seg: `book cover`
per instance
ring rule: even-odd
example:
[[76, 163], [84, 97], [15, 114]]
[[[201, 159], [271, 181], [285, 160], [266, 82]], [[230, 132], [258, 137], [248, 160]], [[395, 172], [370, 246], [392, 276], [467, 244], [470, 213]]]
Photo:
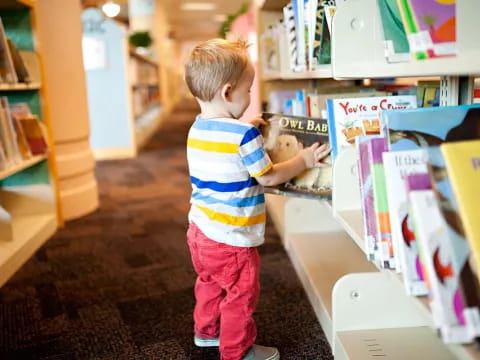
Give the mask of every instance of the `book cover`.
[[292, 0], [293, 10], [294, 19], [295, 23], [296, 39], [297, 53], [296, 65], [294, 71], [299, 72], [306, 71], [306, 52], [305, 25], [305, 0]]
[[[419, 263], [416, 241], [409, 216], [407, 190], [405, 184], [406, 176], [414, 174], [424, 174], [429, 181], [427, 163], [427, 154], [425, 150], [421, 149], [417, 150], [388, 152], [383, 153], [383, 157], [388, 206], [394, 251], [397, 266], [396, 270], [403, 273], [404, 284], [407, 294], [416, 296], [426, 294], [426, 287], [421, 272], [418, 265]], [[414, 183], [412, 183], [410, 189], [411, 191]]]
[[385, 181], [385, 175], [382, 154], [388, 150], [387, 142], [386, 138], [381, 137], [377, 137], [368, 142], [369, 150], [369, 160], [371, 168], [371, 172], [373, 187], [374, 208], [375, 212], [377, 228], [377, 235], [382, 267], [393, 269], [395, 268], [395, 261], [391, 230]]
[[48, 147], [44, 131], [41, 124], [39, 120], [36, 116], [29, 116], [20, 119], [20, 123], [22, 127], [30, 149], [32, 155], [42, 155], [47, 153]]
[[480, 285], [477, 277], [473, 275], [472, 267], [470, 260], [471, 254], [465, 234], [464, 224], [461, 217], [458, 205], [459, 203], [452, 188], [452, 183], [447, 171], [445, 159], [439, 146], [427, 148], [429, 169], [434, 191], [440, 211], [440, 214], [445, 224], [450, 246], [448, 251], [452, 256], [452, 262], [458, 275], [458, 292], [462, 297], [465, 306], [462, 312], [468, 327], [476, 334], [480, 334], [480, 315], [478, 309], [480, 305]]
[[327, 106], [330, 141], [332, 149], [332, 158], [335, 159], [339, 152], [348, 147], [354, 146], [356, 136], [381, 134], [383, 132], [380, 113], [384, 110], [397, 110], [415, 108], [417, 103], [416, 95], [407, 95], [405, 96], [394, 96], [340, 99], [331, 99], [327, 100]]
[[448, 343], [467, 343], [473, 341], [476, 335], [467, 324], [467, 319], [464, 314], [465, 303], [459, 285], [457, 268], [455, 264], [451, 243], [446, 224], [443, 218], [433, 190], [412, 191], [409, 195], [414, 220], [418, 246], [425, 271], [426, 282], [429, 288], [429, 303], [435, 325], [439, 328], [443, 340]]
[[398, 6], [397, 0], [378, 0], [378, 5], [383, 28], [384, 40], [385, 54], [388, 62], [394, 63], [399, 62], [407, 62], [411, 60], [410, 50], [406, 33], [403, 24]]
[[[314, 142], [328, 143], [328, 125], [326, 119], [290, 116], [282, 114], [263, 113], [263, 117], [269, 125], [261, 127], [261, 131], [264, 138], [265, 148], [273, 163], [279, 163], [293, 158], [302, 149], [311, 146]], [[307, 170], [290, 181], [277, 187], [265, 189], [270, 192], [286, 195], [331, 199], [332, 173], [331, 166], [324, 168], [315, 168]]]
[[8, 105], [8, 101], [6, 97], [0, 97], [0, 119], [2, 130], [2, 137], [6, 151], [7, 159], [10, 163], [10, 165], [19, 163], [22, 159], [17, 141], [17, 135], [13, 126], [9, 111]]
[[417, 149], [421, 147], [436, 146], [444, 142], [476, 139], [480, 138], [480, 105], [462, 105], [458, 106], [435, 107], [429, 108], [408, 109], [400, 112], [396, 111], [383, 111], [382, 118], [388, 129], [389, 142], [391, 151], [408, 150]]
[[1, 17], [0, 20], [0, 82], [14, 83], [18, 82], [17, 76], [15, 70], [12, 58], [9, 49], [8, 45], [4, 26]]
[[413, 22], [416, 29], [415, 33], [411, 35], [413, 37], [412, 42], [420, 43], [426, 50], [428, 57], [451, 56], [456, 55], [456, 0], [449, 1], [427, 0], [400, 0], [408, 2], [409, 8], [409, 12], [406, 16], [411, 17], [408, 21]]
[[283, 8], [286, 36], [288, 40], [289, 49], [290, 69], [291, 71], [295, 71], [297, 64], [298, 52], [297, 39], [297, 35], [293, 3], [290, 3]]
[[377, 224], [374, 205], [373, 183], [369, 155], [369, 143], [375, 136], [356, 136], [357, 161], [361, 199], [362, 215], [364, 233], [365, 251], [368, 259], [372, 261], [381, 261], [381, 257], [379, 255], [379, 249], [377, 228]]
[[7, 38], [7, 42], [16, 74], [19, 82], [27, 83], [30, 82], [30, 78], [27, 69], [18, 49], [17, 48], [10, 38]]

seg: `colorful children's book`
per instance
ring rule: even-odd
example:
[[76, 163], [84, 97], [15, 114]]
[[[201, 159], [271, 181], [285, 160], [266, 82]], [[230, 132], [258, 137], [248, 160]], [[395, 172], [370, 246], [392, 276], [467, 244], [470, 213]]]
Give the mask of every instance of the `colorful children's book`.
[[361, 198], [361, 202], [363, 218], [364, 237], [365, 245], [365, 251], [368, 259], [372, 261], [382, 261], [379, 252], [379, 244], [374, 203], [373, 182], [369, 157], [369, 142], [376, 136], [356, 136], [356, 147], [358, 156], [357, 160]]
[[473, 341], [476, 334], [469, 325], [464, 313], [465, 303], [459, 286], [458, 271], [454, 258], [454, 254], [451, 241], [446, 224], [442, 215], [433, 190], [412, 191], [409, 196], [415, 225], [415, 231], [427, 282], [429, 289], [429, 301], [434, 323], [439, 329], [443, 340], [448, 343], [467, 343]]
[[447, 173], [452, 185], [454, 194], [456, 199], [460, 216], [465, 232], [466, 237], [470, 245], [475, 265], [477, 276], [480, 268], [480, 212], [479, 208], [480, 200], [480, 140], [451, 143], [441, 145], [441, 151], [445, 158]]
[[420, 59], [443, 56], [452, 56], [456, 55], [456, 1], [420, 0], [398, 0], [398, 2], [405, 28], [406, 28], [411, 51], [417, 54], [417, 59]]
[[395, 261], [390, 222], [388, 207], [388, 203], [385, 182], [385, 177], [382, 154], [388, 150], [387, 139], [382, 137], [377, 137], [368, 142], [369, 149], [369, 160], [371, 168], [371, 172], [373, 187], [374, 206], [377, 226], [377, 235], [382, 267], [393, 269], [395, 268]]
[[387, 61], [392, 63], [401, 62], [408, 62], [411, 58], [407, 36], [403, 25], [397, 0], [378, 0], [378, 5], [383, 28], [384, 40], [385, 54]]
[[460, 215], [457, 198], [455, 196], [446, 167], [445, 159], [439, 147], [427, 147], [429, 158], [429, 169], [437, 202], [439, 206], [441, 215], [445, 224], [451, 248], [447, 250], [452, 256], [454, 266], [458, 275], [458, 292], [462, 297], [464, 305], [463, 314], [465, 321], [471, 332], [478, 335], [480, 332], [480, 316], [479, 312], [480, 300], [480, 285], [477, 277], [473, 275], [470, 259], [471, 254], [465, 234], [464, 225]]
[[[388, 205], [394, 250], [396, 261], [396, 270], [403, 272], [404, 283], [407, 294], [416, 296], [419, 295], [425, 295], [427, 290], [418, 266], [419, 261], [415, 238], [409, 215], [407, 192], [405, 185], [405, 180], [408, 175], [419, 174], [424, 174], [427, 178], [429, 184], [427, 164], [427, 155], [425, 150], [421, 149], [417, 150], [388, 152], [383, 153], [383, 157]], [[418, 190], [413, 186], [417, 183], [413, 182], [409, 184], [408, 190]], [[423, 183], [418, 183], [421, 187]]]
[[377, 135], [383, 133], [380, 112], [383, 110], [395, 110], [415, 108], [417, 103], [416, 95], [408, 95], [406, 96], [395, 96], [377, 97], [361, 98], [331, 99], [327, 100], [327, 107], [330, 137], [330, 142], [332, 149], [332, 158], [335, 159], [339, 152], [348, 147], [354, 146], [356, 136], [363, 135]]
[[382, 118], [388, 129], [389, 142], [391, 151], [408, 150], [417, 149], [421, 147], [436, 146], [444, 142], [474, 139], [480, 138], [480, 105], [463, 105], [456, 106], [410, 109], [399, 112], [397, 111], [386, 111], [382, 112]]
[[[263, 113], [263, 117], [269, 125], [261, 127], [261, 131], [264, 138], [265, 148], [273, 163], [279, 163], [290, 159], [297, 155], [301, 149], [311, 146], [314, 142], [328, 143], [328, 125], [326, 119], [291, 116], [282, 114]], [[322, 168], [313, 168], [307, 170], [286, 183], [273, 188], [267, 188], [266, 191], [278, 194], [296, 196], [327, 199], [331, 199], [332, 175], [332, 168], [329, 166]], [[326, 158], [325, 162], [330, 161]]]

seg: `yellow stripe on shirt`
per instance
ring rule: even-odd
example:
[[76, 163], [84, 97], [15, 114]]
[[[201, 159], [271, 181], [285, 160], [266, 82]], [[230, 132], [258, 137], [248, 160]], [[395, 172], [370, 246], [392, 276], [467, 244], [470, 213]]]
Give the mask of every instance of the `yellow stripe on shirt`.
[[263, 169], [263, 170], [255, 174], [251, 175], [253, 177], [258, 177], [263, 175], [270, 170], [273, 166], [271, 162]]
[[237, 144], [227, 143], [221, 142], [207, 141], [189, 138], [187, 142], [187, 146], [192, 148], [211, 152], [230, 153], [237, 153], [239, 145]]
[[222, 213], [216, 212], [212, 210], [202, 206], [196, 205], [199, 209], [203, 211], [211, 220], [215, 220], [224, 224], [235, 226], [251, 226], [264, 223], [266, 222], [266, 216], [265, 212], [260, 214], [248, 217], [246, 216], [234, 216]]

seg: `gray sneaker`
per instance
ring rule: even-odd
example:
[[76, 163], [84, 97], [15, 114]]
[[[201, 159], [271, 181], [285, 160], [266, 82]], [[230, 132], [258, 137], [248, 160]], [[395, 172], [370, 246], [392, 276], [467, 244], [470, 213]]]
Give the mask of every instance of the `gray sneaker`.
[[199, 337], [196, 335], [194, 335], [194, 342], [196, 346], [201, 347], [218, 347], [219, 345], [219, 338], [203, 338]]
[[242, 360], [279, 360], [280, 358], [280, 354], [277, 348], [273, 347], [266, 347], [254, 344], [245, 355]]

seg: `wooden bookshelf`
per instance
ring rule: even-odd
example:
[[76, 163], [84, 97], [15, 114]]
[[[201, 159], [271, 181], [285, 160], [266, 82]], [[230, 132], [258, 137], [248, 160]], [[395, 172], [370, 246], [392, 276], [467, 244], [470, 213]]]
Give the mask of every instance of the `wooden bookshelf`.
[[28, 7], [29, 8], [33, 8], [38, 0], [2, 0], [0, 3], [0, 9], [11, 9], [24, 8]]
[[34, 90], [39, 90], [41, 87], [41, 83], [37, 82], [34, 82], [30, 83], [18, 83], [12, 84], [4, 83], [0, 83], [0, 91], [13, 91]]
[[6, 178], [22, 171], [47, 159], [47, 155], [38, 155], [26, 160], [19, 164], [17, 164], [0, 171], [0, 180], [2, 180]]

